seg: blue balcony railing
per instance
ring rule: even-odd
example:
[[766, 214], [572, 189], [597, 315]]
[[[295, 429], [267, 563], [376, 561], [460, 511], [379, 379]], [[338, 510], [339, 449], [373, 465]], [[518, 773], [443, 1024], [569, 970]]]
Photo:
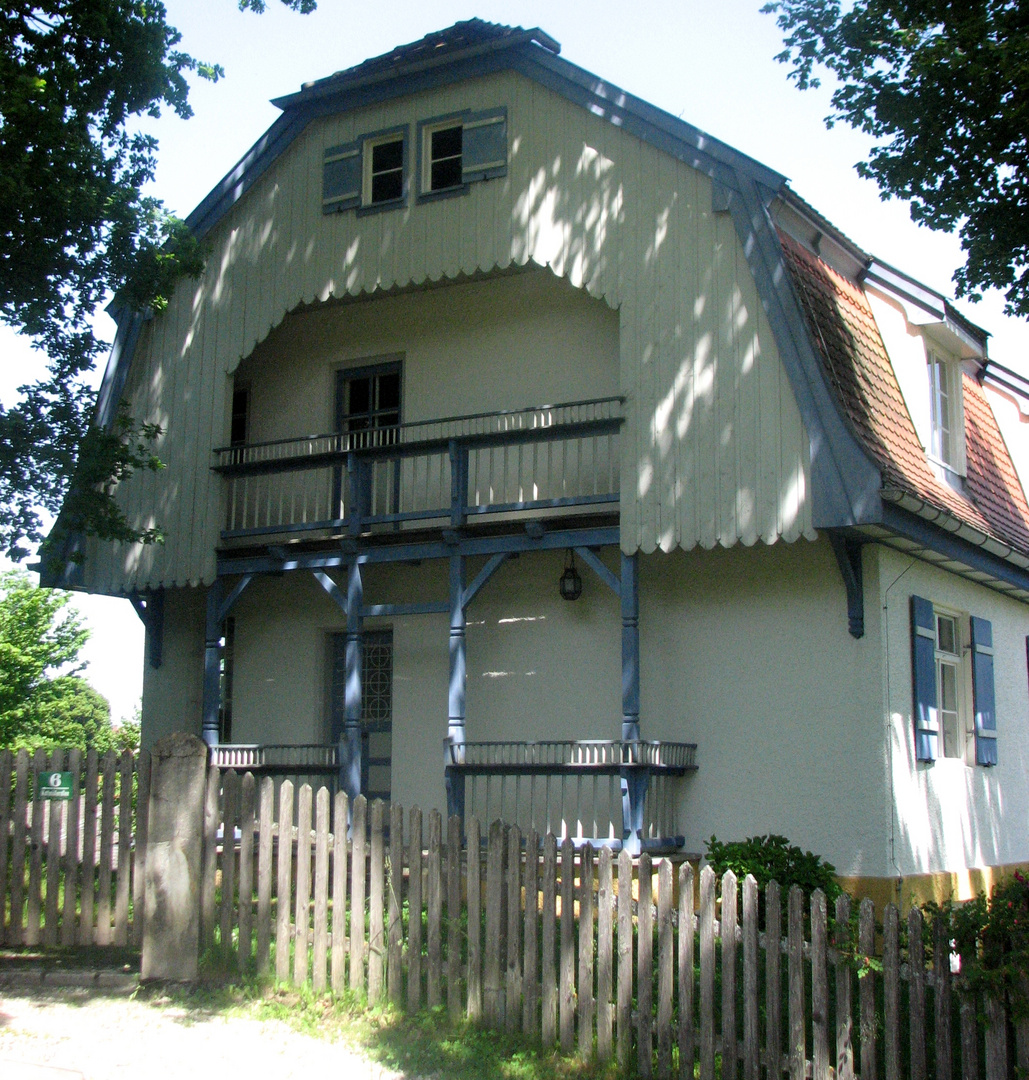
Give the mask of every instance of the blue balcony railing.
[[215, 469], [226, 478], [224, 540], [280, 534], [346, 532], [359, 535], [369, 531], [431, 525], [460, 525], [479, 516], [593, 511], [618, 502], [620, 463], [619, 443], [623, 398], [609, 397], [505, 412], [484, 413], [215, 449]]

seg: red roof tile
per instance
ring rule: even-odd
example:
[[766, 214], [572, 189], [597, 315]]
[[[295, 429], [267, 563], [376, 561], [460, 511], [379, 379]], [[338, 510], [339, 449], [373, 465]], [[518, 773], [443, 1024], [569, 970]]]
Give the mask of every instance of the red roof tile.
[[917, 435], [871, 309], [863, 289], [835, 271], [787, 235], [780, 233], [786, 263], [814, 340], [843, 413], [883, 475], [883, 489], [895, 489], [914, 496], [989, 535], [1029, 554], [1029, 506], [995, 419], [980, 386], [970, 376], [963, 375], [967, 470], [964, 495], [936, 478]]

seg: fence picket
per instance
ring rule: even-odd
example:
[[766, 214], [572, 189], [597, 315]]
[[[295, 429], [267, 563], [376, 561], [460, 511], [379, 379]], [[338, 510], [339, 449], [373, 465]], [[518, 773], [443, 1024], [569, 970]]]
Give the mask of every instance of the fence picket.
[[805, 1017], [804, 1012], [805, 986], [803, 952], [803, 892], [798, 886], [792, 886], [788, 895], [788, 1006], [789, 1044], [788, 1055], [790, 1080], [805, 1080], [806, 1046]]
[[637, 991], [638, 1013], [637, 1040], [637, 1067], [640, 1077], [652, 1076], [653, 1036], [653, 878], [651, 857], [645, 852], [638, 858], [638, 883], [639, 895], [637, 915], [638, 943], [637, 966]]
[[742, 934], [743, 956], [743, 1043], [743, 1068], [744, 1080], [760, 1080], [759, 1011], [758, 984], [758, 888], [754, 875], [748, 874], [743, 881], [743, 919]]
[[238, 961], [240, 970], [245, 971], [251, 961], [253, 953], [253, 896], [255, 805], [256, 784], [252, 772], [247, 772], [243, 777], [240, 789], [240, 811], [239, 815], [240, 845], [238, 876]]
[[[75, 748], [69, 754], [68, 770], [72, 773], [72, 800], [66, 804], [64, 868], [64, 899], [60, 935], [60, 944], [68, 948], [76, 943], [76, 914], [78, 891], [80, 809], [82, 801], [81, 777], [82, 761], [81, 749]], [[5, 868], [3, 858], [6, 851], [7, 826], [3, 816], [3, 806], [9, 793], [10, 785], [10, 772], [5, 773], [0, 755], [0, 913], [4, 908], [4, 890]], [[142, 928], [142, 900], [135, 909], [134, 924]], [[3, 937], [3, 918], [0, 914], [0, 941]], [[142, 885], [142, 872], [137, 879]], [[141, 932], [135, 940], [138, 945]]]
[[624, 1069], [628, 1066], [632, 1048], [633, 948], [632, 891], [633, 872], [632, 858], [624, 848], [618, 856], [617, 965], [616, 1046], [616, 1054], [619, 1065]]
[[448, 1013], [453, 1021], [459, 1020], [461, 1012], [461, 895], [461, 856], [460, 852], [461, 838], [461, 819], [453, 814], [448, 821], [448, 833], [446, 867], [447, 889], [447, 991]]
[[[964, 982], [960, 994], [959, 1013], [960, 1017], [962, 1080], [979, 1080], [978, 1031], [976, 1001], [975, 995]], [[974, 953], [964, 952], [961, 955], [961, 973], [967, 972], [975, 961]]]
[[368, 1002], [374, 1006], [382, 998], [385, 962], [384, 887], [384, 803], [379, 798], [372, 802], [370, 841], [368, 967]]
[[657, 928], [658, 948], [658, 997], [657, 1012], [658, 1076], [665, 1080], [671, 1075], [672, 1057], [672, 1010], [674, 991], [673, 974], [672, 881], [672, 867], [669, 859], [662, 859], [659, 867], [658, 880], [658, 924]]
[[836, 1080], [854, 1080], [853, 1017], [852, 989], [853, 985], [853, 972], [847, 956], [850, 942], [850, 897], [842, 892], [837, 898], [835, 908], [835, 944], [836, 948], [835, 971], [836, 999]]
[[722, 995], [721, 1039], [722, 1045], [722, 1076], [731, 1080], [736, 1078], [738, 1055], [736, 1013], [736, 973], [738, 901], [737, 878], [732, 871], [726, 871], [722, 878], [721, 889]]
[[313, 802], [311, 785], [304, 783], [299, 790], [297, 821], [295, 906], [294, 917], [294, 981], [298, 986], [306, 983], [309, 970], [311, 883], [311, 862]]
[[497, 1026], [502, 1018], [501, 993], [501, 925], [503, 878], [503, 825], [498, 820], [490, 824], [487, 854], [486, 883], [486, 925], [483, 1018], [488, 1025]]
[[46, 751], [40, 747], [34, 754], [31, 773], [28, 778], [30, 799], [32, 810], [30, 839], [29, 880], [26, 910], [26, 920], [23, 940], [26, 945], [34, 946], [39, 944], [42, 895], [43, 840], [43, 826], [46, 804], [40, 796], [37, 779], [39, 774], [46, 770]]
[[345, 791], [337, 791], [334, 798], [333, 817], [332, 894], [331, 973], [331, 986], [334, 994], [340, 995], [345, 987], [346, 927], [347, 867], [348, 845], [348, 798]]
[[[151, 770], [151, 757], [149, 751], [141, 750], [136, 758], [136, 819], [133, 854], [131, 940], [137, 948], [141, 946], [143, 934], [145, 905], [144, 887], [145, 881], [145, 866], [148, 843], [149, 801]], [[73, 776], [77, 778], [78, 768], [72, 768]], [[71, 843], [71, 833], [69, 820], [68, 842]], [[68, 879], [66, 875], [66, 898], [68, 887]]]
[[222, 835], [220, 864], [221, 874], [221, 901], [218, 921], [220, 933], [220, 951], [227, 959], [232, 947], [232, 933], [235, 910], [235, 891], [236, 877], [235, 873], [236, 853], [235, 836], [239, 811], [239, 775], [234, 771], [228, 771], [223, 775], [222, 809]]
[[884, 1068], [886, 1080], [901, 1080], [900, 1057], [900, 971], [899, 948], [899, 914], [895, 905], [889, 904], [885, 907], [883, 929], [883, 982], [884, 986], [885, 1050]]
[[866, 960], [875, 954], [875, 915], [873, 902], [867, 898], [862, 900], [859, 908], [858, 949], [867, 969], [859, 984], [860, 1032], [861, 1043], [860, 1062], [861, 1080], [877, 1080], [877, 1028], [875, 984], [876, 975]]
[[705, 866], [701, 872], [700, 912], [699, 919], [700, 951], [700, 1080], [714, 1080], [715, 1035], [714, 1029], [715, 923], [715, 875], [710, 866]]
[[[43, 944], [51, 948], [57, 945], [58, 937], [58, 905], [60, 870], [60, 855], [62, 812], [66, 803], [51, 801], [48, 805], [48, 827], [46, 859], [45, 906], [43, 934]], [[64, 764], [64, 753], [56, 748], [52, 753], [49, 766], [50, 772], [61, 772]]]
[[506, 971], [504, 982], [505, 1024], [508, 1031], [514, 1032], [520, 1027], [522, 1011], [521, 924], [522, 920], [521, 897], [521, 837], [518, 825], [512, 825], [508, 831], [507, 842], [506, 873], [507, 882], [506, 899], [506, 944], [507, 948]]
[[432, 810], [429, 815], [429, 828], [427, 866], [427, 1003], [430, 1009], [441, 1004], [442, 954], [442, 890], [441, 842], [442, 820], [439, 810]]
[[613, 1011], [612, 995], [614, 982], [613, 959], [613, 922], [614, 906], [611, 847], [605, 846], [600, 849], [598, 864], [597, 927], [597, 1057], [602, 1064], [612, 1057]]
[[593, 1055], [596, 1001], [594, 991], [594, 849], [587, 842], [580, 850], [579, 898], [578, 971], [578, 1043], [580, 1056], [587, 1059]]
[[942, 915], [938, 913], [933, 924], [934, 1017], [935, 1080], [952, 1080], [952, 1052], [953, 1048], [951, 1024], [952, 995], [951, 991], [950, 942], [947, 924]]
[[769, 1079], [781, 1077], [782, 1070], [781, 1031], [782, 1016], [781, 983], [782, 938], [781, 897], [779, 885], [773, 881], [765, 887], [765, 955], [766, 995], [765, 999], [766, 1027], [765, 1049], [766, 1057], [766, 1074]]
[[217, 858], [217, 830], [219, 822], [219, 814], [218, 810], [220, 786], [220, 777], [219, 770], [212, 768], [208, 770], [205, 792], [204, 845], [201, 896], [201, 950], [211, 949], [214, 943]]
[[[94, 943], [93, 919], [96, 866], [96, 818], [98, 787], [98, 756], [95, 749], [89, 749], [86, 756], [86, 775], [82, 830], [82, 857], [80, 913], [78, 943], [87, 946]], [[15, 841], [17, 841], [17, 819]]]
[[271, 777], [266, 776], [261, 781], [259, 801], [259, 826], [257, 867], [258, 887], [255, 960], [258, 973], [263, 974], [267, 969], [271, 936], [271, 889], [273, 865], [273, 829], [274, 783]]
[[545, 835], [543, 851], [542, 896], [542, 935], [541, 994], [541, 1029], [542, 1041], [545, 1047], [553, 1047], [557, 1037], [558, 991], [557, 982], [556, 945], [557, 846], [554, 834], [549, 832]]
[[909, 913], [908, 924], [909, 993], [908, 998], [910, 1062], [910, 1080], [925, 1080], [926, 1073], [925, 1024], [925, 967], [922, 912], [919, 908], [913, 906]]
[[402, 807], [394, 802], [390, 808], [388, 899], [387, 949], [387, 988], [390, 1000], [398, 1006], [403, 1002], [402, 950], [403, 944], [402, 909], [404, 848], [404, 819]]
[[567, 1054], [572, 1052], [574, 1044], [575, 1005], [575, 974], [574, 901], [575, 853], [571, 838], [566, 836], [561, 845], [560, 930], [559, 989], [559, 1038], [562, 1052]]
[[478, 818], [471, 818], [466, 826], [468, 834], [468, 1017], [474, 1024], [483, 1019], [483, 873]]
[[[327, 787], [323, 786], [318, 789], [316, 800], [315, 857], [313, 922], [312, 975], [312, 987], [315, 993], [324, 992], [327, 986], [328, 916], [330, 793]], [[243, 875], [241, 869], [240, 880], [241, 899], [243, 894]], [[240, 936], [242, 941], [243, 927], [241, 902]]]
[[825, 893], [820, 889], [815, 889], [811, 896], [810, 906], [811, 930], [812, 1032], [812, 1080], [829, 1080], [828, 1004], [827, 937], [827, 910]]
[[985, 999], [984, 1005], [986, 1021], [985, 1044], [985, 1080], [1007, 1080], [1007, 1051], [1006, 1012], [1003, 1000], [989, 994]]
[[293, 824], [294, 790], [291, 780], [285, 780], [281, 785], [279, 791], [277, 850], [275, 965], [276, 980], [285, 981], [289, 978], [290, 964], [292, 879], [293, 847]]
[[350, 906], [350, 939], [349, 980], [351, 989], [361, 991], [365, 989], [365, 902], [367, 874], [366, 857], [366, 837], [367, 801], [363, 795], [359, 795], [354, 799], [352, 820]]
[[114, 943], [119, 946], [127, 946], [129, 935], [129, 904], [131, 892], [132, 845], [132, 783], [134, 768], [133, 756], [131, 750], [125, 750], [120, 757], [118, 768], [118, 823], [117, 856], [114, 931]]
[[[2, 749], [0, 753], [0, 944], [7, 940], [6, 917], [8, 886], [8, 868], [11, 864], [11, 857], [9, 845], [9, 839], [11, 832], [11, 818], [14, 810], [11, 795], [11, 786], [13, 766], [13, 756], [10, 749]], [[78, 806], [77, 799], [74, 805]]]
[[114, 804], [116, 765], [116, 757], [113, 751], [108, 751], [102, 758], [102, 783], [100, 840], [98, 855], [98, 879], [97, 922], [95, 940], [97, 945], [103, 946], [111, 944], [111, 907], [112, 867], [114, 832]]
[[539, 1031], [539, 982], [538, 959], [539, 892], [538, 888], [539, 856], [539, 837], [535, 829], [530, 828], [526, 837], [524, 875], [524, 893], [525, 897], [523, 943], [523, 1007], [522, 1030], [526, 1035], [535, 1036]]
[[[408, 978], [408, 1006], [413, 1012], [421, 1008], [422, 994], [422, 931], [423, 887], [422, 812], [416, 807], [410, 810], [408, 851], [409, 881], [408, 885], [409, 909]], [[478, 865], [478, 821], [469, 824], [469, 843], [472, 844], [473, 832], [476, 846], [475, 858]], [[471, 936], [473, 915], [471, 869], [469, 873], [469, 933]], [[478, 935], [478, 890], [476, 886], [475, 901], [475, 931]], [[469, 866], [473, 856], [469, 850]]]
[[694, 872], [690, 863], [683, 863], [679, 870], [679, 897], [678, 974], [679, 1004], [678, 1025], [679, 1073], [685, 1080], [693, 1080], [695, 1056], [694, 1005], [694, 937], [696, 921], [694, 913]]

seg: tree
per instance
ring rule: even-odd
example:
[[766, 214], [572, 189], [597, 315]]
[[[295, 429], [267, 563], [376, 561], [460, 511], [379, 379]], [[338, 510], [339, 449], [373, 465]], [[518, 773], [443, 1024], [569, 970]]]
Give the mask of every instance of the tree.
[[984, 288], [1004, 289], [1007, 314], [1029, 316], [1029, 6], [1016, 0], [857, 0], [843, 12], [839, 0], [774, 0], [762, 9], [776, 15], [786, 46], [776, 59], [793, 65], [790, 76], [801, 90], [819, 85], [815, 66], [825, 67], [838, 78], [827, 126], [841, 120], [881, 140], [856, 170], [877, 182], [884, 198], [899, 197], [910, 201], [912, 219], [938, 231], [959, 232], [967, 263], [954, 274], [957, 294], [978, 301]]
[[[66, 747], [95, 748], [100, 752], [121, 748], [125, 740], [112, 726], [107, 700], [77, 674], [79, 654], [89, 635], [77, 614], [65, 610], [71, 600], [66, 593], [36, 588], [22, 571], [10, 571], [0, 574], [0, 747]], [[137, 729], [124, 732], [130, 744]]]
[[[0, 10], [0, 321], [30, 336], [49, 360], [46, 378], [21, 388], [25, 398], [13, 408], [0, 408], [0, 546], [17, 560], [44, 535], [40, 511], [57, 514], [77, 473], [77, 497], [66, 507], [61, 524], [68, 531], [88, 531], [106, 538], [156, 540], [157, 532], [135, 533], [109, 494], [113, 482], [139, 468], [160, 467], [147, 446], [155, 430], [138, 426], [124, 415], [110, 432], [89, 428], [95, 399], [82, 380], [104, 347], [94, 334], [91, 320], [98, 306], [112, 297], [116, 309], [161, 309], [176, 278], [201, 271], [201, 251], [185, 225], [142, 191], [154, 174], [157, 146], [154, 138], [128, 130], [133, 118], [171, 108], [181, 117], [189, 117], [187, 74], [217, 80], [222, 70], [177, 49], [181, 34], [167, 22], [164, 5], [154, 0], [14, 0]], [[314, 0], [281, 0], [291, 9], [306, 13], [315, 7]], [[239, 0], [240, 10], [264, 11], [264, 0]]]

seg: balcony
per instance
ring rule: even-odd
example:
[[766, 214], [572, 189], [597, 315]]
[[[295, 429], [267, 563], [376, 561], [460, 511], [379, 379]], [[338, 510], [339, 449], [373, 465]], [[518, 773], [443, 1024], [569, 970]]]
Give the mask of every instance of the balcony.
[[472, 521], [501, 520], [525, 515], [558, 516], [593, 513], [618, 507], [620, 465], [619, 440], [623, 398], [609, 397], [501, 412], [482, 413], [215, 449], [214, 469], [225, 477], [226, 492], [222, 539], [228, 542], [285, 536], [361, 535], [421, 527], [456, 527]]
[[[567, 740], [563, 741], [484, 741], [445, 746], [447, 779], [452, 792], [459, 778], [463, 789], [463, 818], [477, 817], [482, 824], [499, 819], [541, 836], [551, 832], [560, 840], [619, 847], [636, 825], [642, 849], [657, 853], [679, 850], [684, 842], [679, 816], [683, 783], [696, 769], [696, 744], [651, 741]], [[211, 763], [219, 768], [273, 777], [277, 786], [284, 780], [337, 789], [341, 756], [337, 745], [294, 745], [223, 744], [211, 749]]]

